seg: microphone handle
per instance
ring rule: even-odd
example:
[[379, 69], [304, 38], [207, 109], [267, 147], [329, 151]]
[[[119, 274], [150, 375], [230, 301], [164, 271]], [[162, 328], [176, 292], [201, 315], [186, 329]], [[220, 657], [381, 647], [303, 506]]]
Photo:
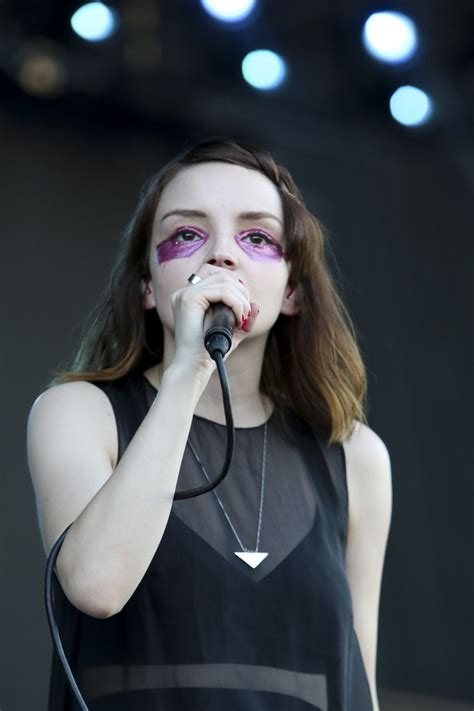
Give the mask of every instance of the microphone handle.
[[222, 302], [218, 302], [210, 305], [205, 314], [204, 321], [204, 330], [206, 333], [209, 328], [217, 326], [223, 326], [230, 330], [232, 336], [235, 323], [235, 315], [231, 308]]
[[204, 345], [213, 359], [215, 351], [219, 350], [223, 356], [231, 348], [232, 342], [233, 329], [235, 324], [235, 315], [231, 308], [222, 302], [218, 302], [210, 305], [205, 314], [204, 321]]

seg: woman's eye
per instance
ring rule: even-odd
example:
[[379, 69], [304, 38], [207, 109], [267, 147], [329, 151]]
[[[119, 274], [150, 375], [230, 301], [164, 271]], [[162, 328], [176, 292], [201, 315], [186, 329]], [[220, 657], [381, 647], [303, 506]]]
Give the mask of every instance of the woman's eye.
[[245, 236], [243, 239], [251, 238], [252, 244], [254, 244], [258, 246], [262, 244], [262, 242], [256, 242], [253, 240], [257, 239], [259, 240], [264, 239], [268, 242], [266, 243], [272, 243], [272, 242], [267, 236], [262, 234], [258, 232], [254, 232]]
[[179, 230], [173, 237], [173, 238], [176, 242], [179, 236], [183, 236], [184, 237], [183, 241], [186, 242], [190, 242], [194, 240], [188, 239], [186, 238], [188, 237], [198, 237], [201, 239], [200, 235], [190, 230]]

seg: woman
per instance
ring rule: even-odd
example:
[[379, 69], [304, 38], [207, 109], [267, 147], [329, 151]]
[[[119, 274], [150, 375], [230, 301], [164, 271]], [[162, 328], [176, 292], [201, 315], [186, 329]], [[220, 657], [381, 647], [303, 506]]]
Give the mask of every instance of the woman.
[[[263, 149], [224, 138], [211, 138], [190, 147], [148, 181], [124, 237], [115, 265], [72, 367], [57, 375], [32, 406], [28, 423], [28, 455], [46, 554], [71, 522], [56, 562], [55, 598], [59, 629], [74, 676], [91, 711], [206, 709], [365, 711], [378, 708], [375, 673], [379, 592], [391, 512], [390, 460], [384, 442], [367, 426], [363, 406], [366, 390], [365, 373], [350, 318], [334, 288], [325, 259], [325, 235], [316, 218], [307, 210], [290, 174]], [[224, 302], [236, 316], [231, 350], [225, 356], [236, 435], [234, 458], [228, 475], [213, 491], [192, 499], [173, 500], [175, 492], [201, 486], [222, 471], [226, 439], [221, 387], [216, 367], [203, 345], [203, 318], [211, 303]], [[53, 654], [48, 711], [76, 709], [61, 666]]]

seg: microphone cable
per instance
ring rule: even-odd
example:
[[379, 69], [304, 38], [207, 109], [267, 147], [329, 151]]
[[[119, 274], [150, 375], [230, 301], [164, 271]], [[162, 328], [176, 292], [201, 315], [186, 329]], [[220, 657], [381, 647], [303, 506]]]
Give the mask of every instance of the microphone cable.
[[[221, 385], [226, 423], [227, 440], [224, 464], [221, 474], [212, 482], [196, 488], [175, 493], [173, 499], [178, 500], [196, 497], [212, 490], [222, 481], [229, 471], [233, 456], [235, 444], [235, 432], [231, 405], [230, 390], [224, 360], [224, 356], [231, 347], [233, 331], [232, 326], [234, 319], [232, 311], [222, 303], [211, 304], [206, 314], [210, 314], [213, 324], [205, 332], [204, 344], [210, 356], [215, 362]], [[64, 531], [52, 547], [47, 560], [44, 584], [44, 597], [48, 623], [54, 647], [66, 674], [67, 679], [74, 696], [78, 703], [81, 711], [89, 711], [75, 680], [66, 657], [58, 629], [54, 614], [52, 583], [52, 577], [56, 560], [65, 537], [73, 522]]]

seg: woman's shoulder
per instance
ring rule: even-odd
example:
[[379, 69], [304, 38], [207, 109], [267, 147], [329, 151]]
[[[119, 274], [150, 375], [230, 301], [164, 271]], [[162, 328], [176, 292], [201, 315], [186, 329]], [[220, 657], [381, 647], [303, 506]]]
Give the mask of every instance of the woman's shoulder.
[[99, 406], [100, 409], [100, 403], [104, 404], [106, 399], [104, 394], [100, 387], [96, 387], [96, 383], [88, 380], [73, 380], [65, 382], [54, 384], [48, 387], [39, 394], [34, 401], [33, 407], [40, 403], [45, 407], [45, 403], [52, 404], [49, 406], [68, 407], [73, 404], [81, 404], [86, 401], [91, 407]]
[[117, 438], [114, 412], [110, 399], [104, 391], [93, 382], [82, 380], [77, 380], [52, 385], [40, 393], [33, 402], [28, 418], [29, 424], [35, 421], [48, 422], [62, 422], [65, 427], [68, 421], [76, 427], [83, 423], [85, 428], [93, 427], [102, 440], [112, 462], [116, 461]]
[[349, 458], [360, 467], [371, 462], [375, 459], [388, 459], [388, 450], [382, 438], [368, 425], [355, 419], [350, 434], [341, 442], [347, 459]]
[[123, 377], [112, 380], [100, 380], [96, 379], [80, 380], [72, 380], [65, 382], [50, 385], [38, 395], [35, 401], [46, 400], [59, 403], [63, 402], [67, 405], [76, 400], [80, 403], [85, 401], [92, 406], [105, 407], [109, 399], [105, 393], [118, 390], [124, 389], [127, 385], [132, 376], [128, 375]]
[[355, 520], [376, 511], [390, 507], [392, 494], [391, 464], [388, 450], [383, 440], [371, 427], [355, 419], [351, 434], [342, 442], [346, 463], [346, 475], [349, 501], [350, 519]]

